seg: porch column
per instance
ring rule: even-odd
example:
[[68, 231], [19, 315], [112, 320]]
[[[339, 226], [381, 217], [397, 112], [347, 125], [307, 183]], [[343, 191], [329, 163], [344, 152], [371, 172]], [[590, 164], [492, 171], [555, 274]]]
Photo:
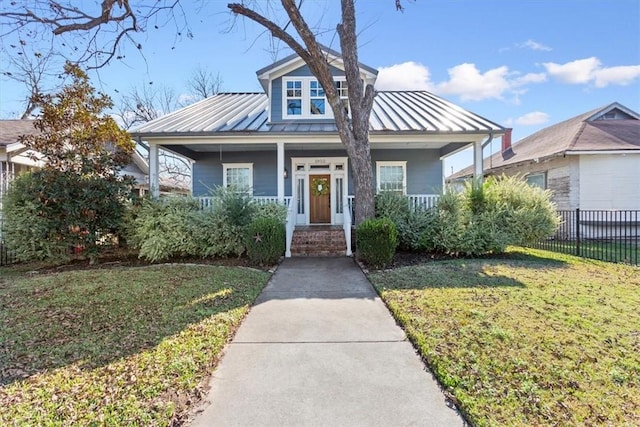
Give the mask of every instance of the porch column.
[[285, 180], [284, 175], [285, 165], [285, 161], [284, 142], [277, 142], [277, 196], [280, 203], [284, 203], [285, 191]]
[[149, 190], [153, 198], [159, 198], [160, 193], [159, 182], [159, 149], [156, 144], [150, 143], [149, 146]]
[[483, 180], [483, 152], [482, 141], [480, 140], [474, 142], [474, 178], [482, 182]]

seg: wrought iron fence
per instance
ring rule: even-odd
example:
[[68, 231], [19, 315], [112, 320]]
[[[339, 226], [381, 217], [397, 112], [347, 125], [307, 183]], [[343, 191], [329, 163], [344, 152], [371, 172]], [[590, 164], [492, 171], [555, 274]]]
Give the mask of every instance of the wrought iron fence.
[[13, 251], [9, 251], [4, 242], [3, 237], [3, 221], [2, 216], [0, 211], [0, 266], [7, 265], [15, 262], [15, 255]]
[[640, 210], [585, 210], [577, 209], [557, 211], [561, 218], [560, 227], [554, 235], [531, 246], [537, 248], [576, 255], [581, 257], [612, 262], [619, 262], [634, 265], [640, 265]]

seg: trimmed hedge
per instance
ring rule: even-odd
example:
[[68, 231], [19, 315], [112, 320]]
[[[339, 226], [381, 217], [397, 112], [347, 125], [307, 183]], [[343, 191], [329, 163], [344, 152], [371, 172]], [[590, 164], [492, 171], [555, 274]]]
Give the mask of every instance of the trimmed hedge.
[[389, 264], [393, 257], [398, 243], [398, 233], [397, 228], [393, 221], [387, 218], [378, 218], [363, 221], [358, 227], [356, 232], [357, 240], [357, 254], [358, 258], [375, 268], [382, 268]]
[[248, 225], [246, 236], [246, 243], [247, 255], [252, 262], [262, 265], [268, 265], [275, 264], [284, 253], [286, 245], [286, 234], [285, 225], [275, 217], [262, 217], [254, 220]]

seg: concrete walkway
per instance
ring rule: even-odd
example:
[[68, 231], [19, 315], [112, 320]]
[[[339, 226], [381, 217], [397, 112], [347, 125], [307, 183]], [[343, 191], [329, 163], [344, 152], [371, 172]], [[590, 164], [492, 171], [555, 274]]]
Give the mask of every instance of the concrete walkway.
[[211, 380], [211, 388], [203, 404], [195, 413], [194, 426], [460, 426], [465, 424], [457, 412], [448, 406], [438, 386], [364, 275], [351, 258], [289, 258], [282, 263], [261, 294], [226, 351]]

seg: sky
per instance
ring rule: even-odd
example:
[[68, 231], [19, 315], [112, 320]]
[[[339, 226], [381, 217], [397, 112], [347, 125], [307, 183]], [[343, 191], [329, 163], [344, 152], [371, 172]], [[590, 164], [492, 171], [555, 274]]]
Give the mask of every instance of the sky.
[[[640, 113], [640, 0], [404, 0], [404, 12], [396, 12], [394, 0], [356, 0], [359, 53], [359, 61], [379, 70], [376, 88], [380, 90], [428, 90], [466, 109], [513, 130], [513, 142], [517, 141], [543, 128], [591, 110], [617, 102]], [[131, 43], [124, 44], [119, 54], [125, 57], [91, 74], [93, 85], [113, 97], [114, 102], [134, 86], [153, 85], [171, 87], [181, 98], [187, 98], [186, 80], [198, 66], [220, 74], [223, 90], [229, 92], [262, 91], [255, 74], [257, 70], [291, 53], [283, 44], [274, 53], [271, 40], [258, 24], [231, 16], [226, 7], [227, 1], [212, 0], [199, 2], [182, 0], [183, 13], [176, 14], [178, 26], [161, 19], [148, 25], [146, 32], [134, 35], [135, 43], [141, 45], [140, 51]], [[307, 0], [301, 10], [312, 28], [320, 30], [319, 41], [339, 51], [335, 27], [339, 19], [339, 1]], [[16, 118], [20, 113], [24, 90], [22, 86], [5, 77], [0, 80], [0, 118]], [[472, 152], [466, 151], [445, 159], [445, 176], [472, 163]], [[486, 149], [485, 156], [500, 149], [497, 140]], [[93, 6], [96, 2], [81, 0], [74, 4]], [[6, 68], [6, 58], [0, 58], [0, 67]], [[262, 8], [268, 3], [259, 1]]]

